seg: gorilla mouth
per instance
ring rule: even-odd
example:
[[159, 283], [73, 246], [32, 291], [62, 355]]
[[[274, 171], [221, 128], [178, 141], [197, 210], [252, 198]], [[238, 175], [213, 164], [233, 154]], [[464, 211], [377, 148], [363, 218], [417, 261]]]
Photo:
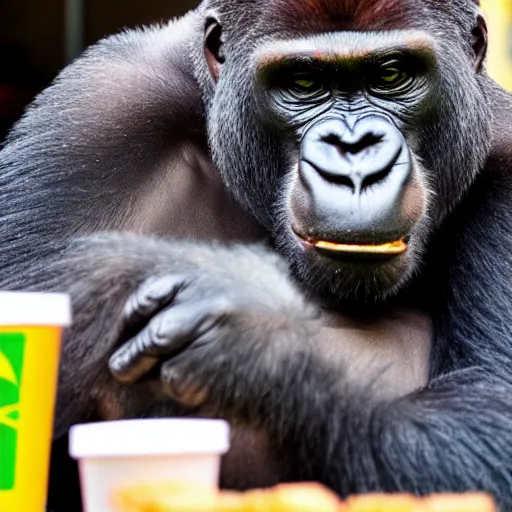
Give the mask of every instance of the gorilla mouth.
[[321, 240], [313, 240], [296, 234], [299, 238], [309, 246], [313, 248], [319, 253], [334, 259], [349, 261], [352, 260], [385, 260], [394, 258], [403, 254], [408, 250], [408, 240], [402, 239], [381, 244], [346, 244]]
[[377, 245], [342, 244], [325, 241], [318, 241], [312, 244], [316, 248], [325, 251], [330, 251], [353, 254], [380, 255], [387, 255], [394, 256], [402, 254], [407, 251], [408, 247], [407, 243], [403, 240], [398, 240], [398, 241]]
[[322, 255], [341, 262], [346, 263], [382, 262], [391, 260], [399, 256], [407, 251], [408, 247], [407, 243], [403, 240], [377, 245], [369, 244], [342, 244], [325, 241], [318, 241], [312, 244], [316, 251]]

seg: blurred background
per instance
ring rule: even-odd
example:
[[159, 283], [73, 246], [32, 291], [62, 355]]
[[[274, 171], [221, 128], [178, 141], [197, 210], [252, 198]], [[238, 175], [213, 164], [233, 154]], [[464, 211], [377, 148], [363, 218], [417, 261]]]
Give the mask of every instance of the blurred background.
[[[163, 21], [182, 14], [197, 5], [197, 0], [0, 0], [0, 141], [14, 121], [20, 116], [27, 103], [44, 87], [50, 82], [64, 65], [78, 55], [84, 47], [107, 35], [118, 31], [123, 28]], [[490, 53], [488, 65], [491, 73], [502, 86], [512, 91], [512, 0], [481, 0], [486, 11], [490, 28]]]

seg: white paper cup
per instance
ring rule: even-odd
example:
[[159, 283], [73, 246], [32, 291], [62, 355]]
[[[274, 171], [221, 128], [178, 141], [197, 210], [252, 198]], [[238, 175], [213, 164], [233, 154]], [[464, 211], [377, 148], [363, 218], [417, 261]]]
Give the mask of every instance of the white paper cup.
[[221, 420], [183, 419], [152, 419], [150, 420], [133, 420], [95, 423], [75, 426], [71, 429], [69, 451], [71, 456], [79, 461], [79, 467], [83, 505], [86, 512], [110, 512], [109, 505], [113, 492], [120, 487], [162, 481], [193, 483], [214, 488], [218, 487], [221, 457], [229, 448], [229, 425]]

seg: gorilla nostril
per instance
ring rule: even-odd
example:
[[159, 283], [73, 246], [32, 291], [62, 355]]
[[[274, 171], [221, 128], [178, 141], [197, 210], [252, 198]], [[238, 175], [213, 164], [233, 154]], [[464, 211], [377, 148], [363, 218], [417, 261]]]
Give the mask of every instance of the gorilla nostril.
[[373, 133], [366, 133], [364, 136], [356, 140], [349, 140], [334, 134], [325, 135], [321, 140], [326, 143], [334, 146], [343, 154], [356, 154], [360, 153], [366, 149], [375, 145], [382, 141], [385, 136]]
[[318, 174], [322, 176], [330, 182], [339, 185], [345, 186], [351, 188], [354, 193], [356, 190], [356, 186], [351, 176], [346, 174], [329, 172], [328, 170], [323, 169], [311, 161], [306, 159], [303, 161], [313, 168]]
[[335, 184], [345, 186], [351, 188], [354, 193], [356, 191], [356, 187], [352, 178], [348, 176], [340, 175], [334, 176], [330, 175], [329, 180], [330, 182]]

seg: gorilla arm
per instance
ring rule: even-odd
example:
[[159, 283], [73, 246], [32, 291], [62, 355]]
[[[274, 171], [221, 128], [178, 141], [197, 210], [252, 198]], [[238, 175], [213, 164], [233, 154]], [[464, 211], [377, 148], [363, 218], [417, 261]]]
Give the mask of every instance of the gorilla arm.
[[[197, 345], [197, 335], [203, 341], [219, 329], [212, 344], [205, 344], [213, 349], [218, 365], [215, 379], [241, 394], [239, 403], [245, 403], [245, 378], [239, 380], [238, 373], [253, 372], [260, 367], [258, 352], [252, 355], [253, 345], [275, 346], [288, 347], [300, 354], [309, 346], [331, 362], [337, 379], [341, 381], [345, 365], [348, 378], [362, 385], [372, 385], [381, 396], [401, 396], [426, 384], [430, 350], [429, 323], [417, 314], [405, 312], [393, 320], [384, 320], [363, 326], [342, 317], [323, 318], [301, 298], [301, 293], [290, 283], [284, 263], [272, 253], [258, 246], [234, 246], [229, 248], [188, 242], [172, 242], [126, 234], [104, 234], [75, 241], [62, 258], [50, 265], [46, 287], [64, 289], [72, 295], [75, 319], [63, 347], [56, 420], [56, 436], [63, 434], [72, 423], [94, 419], [113, 419], [146, 415], [162, 416], [188, 414], [211, 414], [208, 410], [185, 411], [161, 391], [157, 372], [150, 372], [149, 378], [127, 387], [114, 381], [108, 370], [107, 360], [115, 348], [138, 332], [142, 325], [142, 333], [155, 324], [161, 337], [163, 353], [169, 353], [168, 341], [173, 331], [181, 346], [176, 353], [192, 342]], [[223, 474], [225, 483], [233, 488], [269, 484], [287, 476], [281, 460], [278, 465], [269, 452], [265, 453], [267, 439], [265, 422], [263, 416], [234, 422], [234, 448], [225, 461]], [[238, 363], [231, 361], [232, 352], [227, 350], [223, 361], [223, 338], [236, 340]], [[177, 324], [160, 312], [171, 302], [176, 313]], [[267, 384], [262, 381], [254, 401], [255, 405], [267, 394]], [[224, 364], [241, 366], [239, 370], [223, 369]], [[205, 323], [214, 328], [201, 334]], [[189, 401], [197, 399], [187, 390]], [[126, 315], [137, 320], [126, 323]], [[297, 377], [304, 374], [299, 368]], [[123, 312], [125, 302], [129, 307]], [[259, 379], [259, 371], [253, 377]]]
[[[96, 374], [108, 368], [97, 364], [134, 330], [123, 323], [123, 305], [131, 294], [146, 280], [155, 276], [201, 272], [207, 274], [221, 268], [227, 282], [222, 284], [224, 295], [229, 295], [238, 278], [240, 293], [267, 303], [269, 311], [261, 318], [271, 320], [265, 329], [271, 329], [274, 323], [287, 313], [297, 320], [297, 324], [308, 322], [307, 307], [299, 292], [289, 281], [284, 264], [272, 253], [259, 246], [234, 246], [230, 248], [184, 241], [171, 242], [134, 235], [113, 233], [82, 238], [71, 243], [69, 249], [57, 262], [49, 263], [45, 287], [50, 289], [57, 287], [68, 291], [73, 297], [75, 320], [64, 347], [62, 370], [62, 392], [69, 395], [71, 382], [81, 383], [81, 387], [103, 388], [102, 380]], [[351, 377], [361, 382], [363, 372], [369, 376], [364, 381], [379, 380], [379, 391], [387, 395], [400, 396], [424, 385], [428, 377], [428, 361], [430, 350], [430, 322], [417, 312], [396, 312], [396, 317], [362, 324], [347, 317], [323, 313], [321, 319], [314, 313], [314, 326], [321, 329], [320, 334], [314, 334], [316, 349], [337, 366], [349, 360], [351, 364]], [[275, 287], [287, 291], [287, 295], [275, 294]], [[77, 403], [78, 396], [69, 397], [70, 405]], [[236, 272], [231, 263], [234, 259], [240, 271]], [[276, 313], [268, 316], [274, 307]], [[106, 317], [98, 317], [98, 312]]]

